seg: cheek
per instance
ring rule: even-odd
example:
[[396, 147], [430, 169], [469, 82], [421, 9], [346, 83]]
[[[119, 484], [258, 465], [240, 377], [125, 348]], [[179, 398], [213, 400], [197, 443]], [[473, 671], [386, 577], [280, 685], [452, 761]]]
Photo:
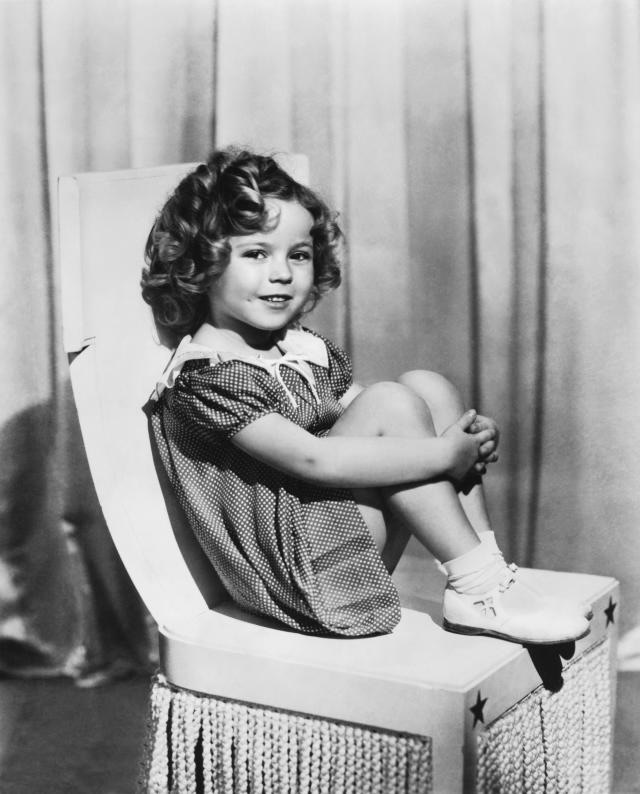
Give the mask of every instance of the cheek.
[[312, 265], [305, 274], [305, 283], [310, 291], [313, 288], [315, 279], [315, 269]]
[[256, 279], [251, 277], [247, 274], [228, 273], [226, 270], [219, 279], [215, 282], [210, 291], [210, 295], [215, 299], [223, 301], [238, 298], [255, 289], [255, 285]]

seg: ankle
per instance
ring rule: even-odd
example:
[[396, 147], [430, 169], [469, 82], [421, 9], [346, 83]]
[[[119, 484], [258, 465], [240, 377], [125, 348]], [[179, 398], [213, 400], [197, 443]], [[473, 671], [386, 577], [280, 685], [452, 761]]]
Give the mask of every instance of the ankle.
[[458, 592], [465, 594], [477, 594], [485, 592], [502, 583], [509, 574], [509, 569], [501, 555], [496, 553], [497, 548], [494, 544], [481, 542], [469, 551], [462, 555], [443, 564], [443, 568], [447, 576], [447, 584]]

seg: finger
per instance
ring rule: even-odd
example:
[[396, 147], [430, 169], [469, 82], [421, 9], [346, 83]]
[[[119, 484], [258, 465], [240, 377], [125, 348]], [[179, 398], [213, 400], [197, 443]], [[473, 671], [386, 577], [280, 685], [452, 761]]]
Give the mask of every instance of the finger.
[[495, 451], [495, 443], [493, 440], [489, 440], [481, 445], [479, 449], [479, 453], [482, 458], [486, 458]]
[[479, 463], [474, 464], [474, 470], [477, 474], [484, 475], [486, 472], [486, 465], [483, 463], [477, 462]]
[[489, 429], [480, 432], [474, 435], [474, 440], [478, 443], [480, 448], [485, 444], [489, 442], [493, 443], [493, 431]]
[[474, 423], [474, 427], [476, 427], [479, 429], [491, 429], [494, 431], [494, 435], [497, 437], [499, 436], [499, 429], [496, 422], [492, 418], [488, 417], [478, 414]]
[[489, 423], [486, 421], [485, 417], [478, 415], [474, 421], [472, 426], [471, 431], [475, 433], [490, 427]]
[[462, 429], [466, 431], [470, 429], [477, 415], [476, 411], [473, 409], [467, 411], [457, 420], [456, 424]]

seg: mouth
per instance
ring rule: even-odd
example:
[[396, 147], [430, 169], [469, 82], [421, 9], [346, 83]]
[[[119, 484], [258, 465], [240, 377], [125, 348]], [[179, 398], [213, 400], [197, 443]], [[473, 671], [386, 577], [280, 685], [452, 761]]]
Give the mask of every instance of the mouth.
[[272, 305], [284, 305], [292, 300], [292, 296], [284, 294], [274, 294], [270, 295], [259, 296], [261, 300]]

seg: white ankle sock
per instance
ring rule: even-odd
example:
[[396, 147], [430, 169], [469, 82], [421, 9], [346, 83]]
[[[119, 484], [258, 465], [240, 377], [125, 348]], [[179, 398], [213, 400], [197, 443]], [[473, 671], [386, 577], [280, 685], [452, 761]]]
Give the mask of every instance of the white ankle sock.
[[[477, 532], [478, 538], [483, 545], [484, 545], [494, 553], [502, 555], [502, 552], [497, 543], [495, 533], [490, 530]], [[437, 568], [442, 570], [444, 565], [437, 559], [434, 560]]]
[[478, 536], [482, 544], [483, 544], [493, 552], [493, 553], [502, 554], [497, 542], [494, 531], [488, 531], [479, 532]]
[[485, 592], [503, 581], [509, 570], [501, 557], [497, 557], [489, 538], [486, 542], [482, 542], [464, 554], [442, 564], [448, 578], [448, 585], [452, 586], [458, 592], [468, 594], [476, 594]]

